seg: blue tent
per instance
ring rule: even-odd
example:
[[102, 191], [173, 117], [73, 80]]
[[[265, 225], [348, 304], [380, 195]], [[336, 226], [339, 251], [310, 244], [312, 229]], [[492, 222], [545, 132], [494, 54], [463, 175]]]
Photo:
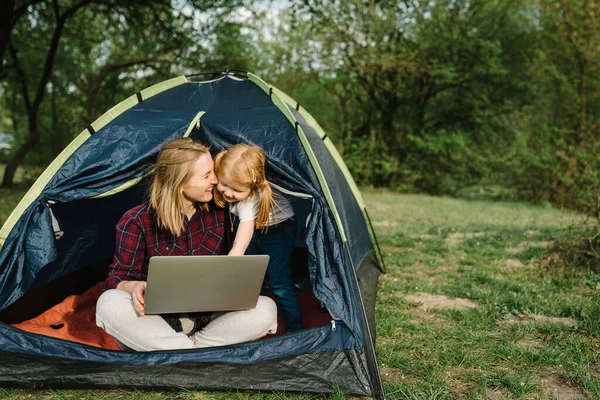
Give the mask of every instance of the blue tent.
[[[19, 387], [79, 388], [228, 389], [328, 392], [338, 391], [383, 398], [384, 394], [374, 351], [374, 308], [378, 277], [382, 268], [373, 244], [374, 237], [362, 199], [344, 163], [329, 138], [309, 113], [289, 96], [250, 73], [223, 72], [219, 78], [198, 83], [187, 77], [178, 77], [150, 87], [121, 102], [84, 130], [57, 158], [39, 178], [0, 230], [0, 369], [0, 385]], [[209, 145], [213, 153], [240, 142], [260, 145], [268, 155], [268, 179], [294, 196], [293, 205], [302, 228], [297, 239], [298, 262], [305, 270], [313, 293], [330, 317], [329, 323], [294, 333], [237, 345], [197, 350], [159, 351], [144, 353], [110, 350], [26, 332], [10, 325], [33, 317], [72, 294], [79, 293], [103, 279], [114, 250], [115, 225], [122, 213], [144, 200], [145, 179], [161, 145], [180, 136], [189, 136]]]

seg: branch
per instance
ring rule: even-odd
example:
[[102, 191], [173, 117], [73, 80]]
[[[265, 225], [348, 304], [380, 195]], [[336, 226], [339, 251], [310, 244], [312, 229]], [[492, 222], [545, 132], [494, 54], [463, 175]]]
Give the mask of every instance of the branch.
[[594, 246], [594, 241], [600, 236], [600, 232], [597, 232], [590, 240], [589, 238], [589, 242], [590, 248], [591, 248], [593, 253], [596, 257], [596, 258], [600, 258], [600, 255], [596, 250]]
[[167, 59], [162, 56], [157, 56], [155, 57], [150, 57], [138, 59], [130, 60], [114, 64], [105, 65], [101, 70], [101, 74], [104, 73], [104, 75], [116, 70], [125, 68], [136, 65], [149, 63], [150, 62], [173, 62]]
[[58, 0], [52, 0], [54, 13], [56, 19], [58, 20], [60, 17], [60, 12], [58, 2]]
[[55, 57], [66, 21], [80, 9], [89, 4], [92, 3], [92, 0], [81, 0], [68, 10], [62, 15], [58, 16], [57, 20], [57, 24], [52, 37], [50, 47], [47, 54], [37, 92], [33, 103], [32, 110], [36, 115], [45, 93], [46, 86], [51, 76]]
[[129, 67], [142, 64], [146, 64], [152, 62], [162, 62], [160, 63], [173, 62], [163, 57], [165, 56], [157, 56], [155, 57], [151, 57], [136, 59], [125, 61], [119, 63], [104, 65], [101, 69], [96, 77], [96, 84], [93, 85], [94, 91], [100, 90], [99, 89], [105, 79], [110, 73], [121, 69], [125, 69]]
[[20, 85], [23, 92], [23, 95], [28, 115], [30, 114], [32, 108], [29, 96], [28, 89], [28, 84], [26, 75], [21, 65], [17, 55], [17, 52], [11, 41], [9, 44], [9, 50], [11, 54], [18, 79], [21, 85]]
[[64, 24], [66, 21], [68, 19], [73, 15], [80, 9], [94, 2], [92, 1], [94, 0], [81, 0], [69, 9], [60, 17], [60, 21]]
[[12, 27], [13, 10], [14, 6], [15, 0], [5, 0], [0, 3], [0, 81], [8, 76], [7, 70], [8, 68], [4, 66], [4, 59], [10, 38]]

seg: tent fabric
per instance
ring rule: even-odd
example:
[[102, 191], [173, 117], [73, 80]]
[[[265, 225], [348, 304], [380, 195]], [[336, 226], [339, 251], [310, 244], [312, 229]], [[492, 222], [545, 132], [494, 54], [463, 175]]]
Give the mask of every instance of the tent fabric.
[[[0, 254], [0, 314], [35, 291], [44, 290], [62, 277], [87, 271], [90, 266], [110, 260], [114, 249], [114, 226], [124, 211], [142, 202], [147, 184], [145, 178], [161, 146], [171, 139], [187, 135], [210, 145], [211, 152], [215, 153], [237, 143], [251, 143], [261, 146], [267, 155], [267, 175], [272, 182], [288, 191], [304, 195], [310, 203], [302, 238], [308, 257], [307, 265], [312, 291], [332, 318], [332, 324], [291, 334], [238, 345], [193, 351], [170, 351], [145, 353], [119, 352], [25, 332], [0, 322], [0, 373], [9, 369], [7, 360], [19, 360], [31, 367], [53, 363], [64, 367], [46, 371], [36, 378], [22, 371], [31, 384], [43, 383], [50, 386], [77, 385], [74, 379], [63, 374], [80, 365], [86, 372], [76, 373], [83, 384], [95, 387], [151, 387], [149, 380], [162, 365], [187, 371], [169, 381], [172, 385], [190, 388], [252, 388], [250, 375], [243, 373], [238, 380], [226, 375], [250, 370], [262, 374], [257, 387], [284, 390], [332, 391], [336, 385], [347, 392], [383, 397], [370, 331], [374, 295], [380, 270], [360, 203], [345, 172], [319, 135], [313, 119], [304, 111], [299, 113], [290, 96], [281, 96], [262, 80], [248, 73], [252, 80], [228, 76], [210, 82], [191, 82], [184, 78], [141, 93], [137, 103], [128, 98], [128, 106], [104, 115], [90, 130], [92, 135], [54, 165], [52, 174], [46, 172], [43, 188], [22, 212], [10, 230]], [[297, 370], [302, 363], [312, 359], [319, 366], [315, 373]], [[57, 240], [53, 226], [53, 215], [64, 235]], [[365, 308], [360, 293], [367, 287], [369, 306]], [[209, 369], [209, 365], [225, 374], [221, 380]], [[17, 386], [15, 375], [0, 380]], [[117, 371], [137, 371], [128, 378]], [[299, 384], [290, 384], [297, 377]], [[195, 376], [192, 382], [186, 376]]]
[[344, 182], [346, 178], [342, 170], [336, 161], [334, 157], [328, 150], [323, 140], [312, 127], [307, 124], [303, 116], [295, 110], [291, 109], [307, 137], [315, 154], [319, 160], [327, 182], [329, 183], [334, 201], [348, 240], [348, 247], [352, 254], [352, 259], [356, 260], [355, 267], [359, 266], [361, 261], [368, 252], [372, 250], [372, 244], [369, 235], [367, 226], [361, 209], [349, 185], [337, 185], [336, 182]]
[[[354, 368], [365, 358], [363, 352], [333, 351], [310, 353], [263, 362], [240, 365], [217, 362], [203, 363], [193, 363], [184, 361], [166, 365], [124, 364], [100, 364], [96, 362], [83, 360], [79, 361], [43, 356], [22, 355], [0, 351], [0, 385], [5, 386], [27, 388], [51, 388], [55, 389], [72, 388], [88, 389], [92, 387], [109, 389], [127, 387], [137, 389], [169, 390], [180, 389], [189, 389], [222, 390], [227, 387], [234, 390], [273, 391], [289, 391], [329, 393], [339, 390], [364, 396], [373, 395], [366, 374]], [[50, 386], [46, 377], [50, 375], [56, 377]]]
[[357, 350], [362, 347], [362, 343], [358, 343], [343, 324], [337, 324], [334, 330], [331, 326], [326, 326], [254, 342], [243, 343], [235, 345], [202, 349], [202, 351], [179, 350], [161, 351], [143, 353], [123, 351], [116, 352], [76, 343], [38, 335], [19, 330], [9, 325], [3, 324], [0, 328], [0, 350], [40, 356], [49, 355], [80, 361], [92, 361], [107, 364], [160, 365], [181, 362], [217, 362], [241, 364], [251, 364], [292, 355], [298, 355], [313, 352], [348, 350]]

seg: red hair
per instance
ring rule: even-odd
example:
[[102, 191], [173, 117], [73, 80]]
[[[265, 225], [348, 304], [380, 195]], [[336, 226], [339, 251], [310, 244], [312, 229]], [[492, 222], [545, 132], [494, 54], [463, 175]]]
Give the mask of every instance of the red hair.
[[[259, 146], [243, 144], [237, 144], [230, 148], [217, 154], [214, 159], [215, 167], [215, 174], [220, 178], [224, 178], [234, 186], [239, 187], [249, 188], [251, 192], [251, 196], [258, 195], [259, 199], [256, 222], [256, 229], [260, 229], [263, 233], [268, 230], [270, 210], [274, 207], [275, 203], [272, 190], [266, 179], [265, 172], [265, 153]], [[221, 207], [225, 207], [226, 203], [221, 193], [215, 188], [214, 193], [214, 200], [217, 205]]]

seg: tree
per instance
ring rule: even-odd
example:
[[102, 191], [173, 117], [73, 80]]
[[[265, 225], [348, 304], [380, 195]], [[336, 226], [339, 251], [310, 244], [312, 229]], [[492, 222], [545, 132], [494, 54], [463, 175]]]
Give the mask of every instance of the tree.
[[[50, 83], [57, 56], [61, 49], [61, 42], [67, 26], [85, 10], [102, 15], [108, 20], [117, 23], [126, 24], [130, 27], [155, 27], [154, 32], [157, 37], [164, 37], [156, 42], [164, 44], [170, 41], [172, 47], [167, 46], [153, 54], [140, 54], [136, 57], [116, 58], [98, 68], [93, 76], [88, 74], [88, 85], [97, 90], [110, 75], [136, 65], [150, 66], [173, 60], [166, 55], [172, 56], [177, 54], [174, 50], [174, 45], [182, 45], [181, 38], [182, 12], [174, 9], [172, 3], [167, 0], [139, 0], [124, 2], [113, 0], [31, 0], [27, 2], [18, 2], [12, 14], [12, 22], [8, 34], [9, 40], [8, 44], [10, 64], [9, 75], [19, 87], [27, 116], [28, 133], [26, 138], [8, 162], [2, 182], [2, 187], [11, 187], [16, 170], [26, 155], [40, 141], [39, 113]], [[240, 2], [227, 2], [223, 0], [203, 1], [191, 0], [182, 4], [195, 11], [208, 11], [213, 8], [219, 13], [235, 8]], [[96, 115], [97, 92], [88, 91], [88, 118]], [[41, 62], [32, 62], [35, 55], [41, 52], [45, 56]], [[145, 43], [152, 47], [152, 38], [148, 37]], [[30, 40], [34, 36], [38, 40]]]
[[367, 183], [378, 185], [406, 184], [431, 193], [448, 193], [456, 190], [457, 185], [480, 179], [482, 172], [478, 166], [479, 153], [485, 151], [490, 157], [495, 155], [487, 149], [509, 148], [513, 138], [502, 126], [501, 118], [522, 107], [527, 97], [526, 74], [518, 69], [531, 47], [526, 40], [530, 35], [531, 25], [522, 12], [523, 2], [519, 0], [501, 0], [489, 2], [458, 0], [445, 0], [433, 2], [352, 0], [345, 2], [330, 2], [319, 0], [307, 0], [294, 5], [299, 19], [307, 13], [312, 15], [312, 28], [319, 33], [321, 47], [318, 56], [324, 70], [333, 71], [328, 79], [352, 80], [355, 91], [336, 90], [346, 108], [351, 100], [352, 113], [363, 115], [353, 120], [363, 122], [344, 136], [352, 136], [357, 152], [357, 169]]
[[[600, 215], [600, 196], [597, 172], [600, 168], [600, 161], [597, 156], [600, 149], [600, 144], [597, 139], [600, 134], [600, 51], [598, 44], [600, 40], [600, 5], [597, 1], [577, 0], [547, 0], [539, 3], [538, 16], [539, 31], [538, 36], [539, 48], [530, 65], [531, 81], [535, 83], [539, 94], [530, 110], [534, 115], [529, 146], [534, 155], [530, 157], [529, 171], [538, 177], [537, 198], [595, 215]], [[522, 177], [518, 181], [519, 185], [533, 191], [529, 183]], [[538, 186], [543, 183], [543, 189]]]

